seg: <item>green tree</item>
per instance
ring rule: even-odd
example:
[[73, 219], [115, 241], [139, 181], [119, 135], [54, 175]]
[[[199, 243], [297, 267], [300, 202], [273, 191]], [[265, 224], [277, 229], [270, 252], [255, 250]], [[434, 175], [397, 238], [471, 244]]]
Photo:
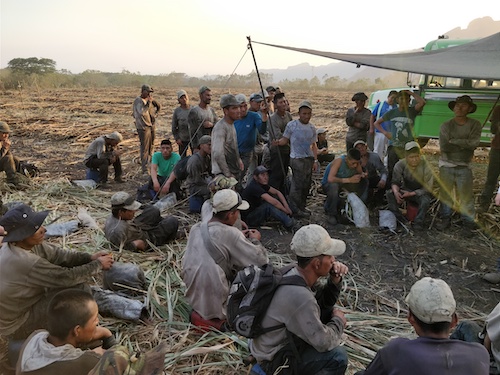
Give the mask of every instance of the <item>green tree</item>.
[[21, 73], [26, 75], [37, 74], [41, 75], [56, 72], [56, 63], [53, 59], [43, 58], [29, 57], [31, 58], [14, 58], [8, 62], [8, 67], [15, 73]]

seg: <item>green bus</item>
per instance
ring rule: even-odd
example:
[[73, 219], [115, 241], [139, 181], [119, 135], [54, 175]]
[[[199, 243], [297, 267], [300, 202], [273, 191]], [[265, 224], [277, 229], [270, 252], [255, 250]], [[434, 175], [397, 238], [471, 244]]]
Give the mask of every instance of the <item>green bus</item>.
[[[411, 82], [416, 80], [408, 73], [408, 80], [410, 89], [419, 93], [420, 96], [426, 100], [426, 104], [415, 120], [414, 129], [415, 136], [423, 147], [429, 139], [439, 139], [440, 125], [454, 116], [452, 111], [448, 107], [448, 102], [462, 95], [469, 95], [477, 105], [477, 111], [469, 116], [478, 120], [484, 125], [481, 137], [481, 145], [489, 146], [493, 136], [490, 131], [490, 124], [488, 120], [495, 105], [500, 104], [500, 81], [490, 81], [428, 75], [418, 75], [418, 88], [411, 88]], [[461, 45], [473, 41], [473, 39], [438, 39], [428, 43], [423, 51], [429, 51]], [[371, 111], [377, 102], [386, 99], [390, 89], [377, 91], [371, 94], [368, 106]]]

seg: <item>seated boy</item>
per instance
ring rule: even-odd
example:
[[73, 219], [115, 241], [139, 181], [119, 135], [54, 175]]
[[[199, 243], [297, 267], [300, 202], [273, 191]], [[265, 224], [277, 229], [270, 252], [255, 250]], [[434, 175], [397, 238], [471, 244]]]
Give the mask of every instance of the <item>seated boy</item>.
[[[87, 375], [99, 361], [104, 350], [116, 344], [110, 329], [99, 326], [98, 311], [97, 304], [90, 293], [77, 289], [67, 289], [56, 294], [51, 301], [48, 308], [48, 330], [38, 330], [32, 333], [25, 342], [21, 350], [16, 371], [16, 375], [28, 374], [33, 375], [58, 374]], [[97, 340], [103, 340], [102, 346], [92, 350], [82, 350], [81, 347]]]

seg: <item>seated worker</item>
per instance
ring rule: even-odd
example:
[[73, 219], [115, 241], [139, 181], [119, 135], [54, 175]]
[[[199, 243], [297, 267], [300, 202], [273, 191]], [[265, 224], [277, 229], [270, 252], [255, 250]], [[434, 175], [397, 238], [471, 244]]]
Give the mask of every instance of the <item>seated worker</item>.
[[178, 199], [180, 198], [180, 186], [176, 181], [175, 174], [172, 173], [175, 165], [181, 158], [179, 154], [172, 151], [172, 145], [169, 139], [162, 140], [160, 145], [161, 151], [159, 152], [155, 152], [152, 157], [150, 174], [149, 189], [155, 191], [158, 197], [165, 195], [174, 191]]
[[51, 244], [44, 242], [45, 229], [42, 225], [49, 211], [34, 212], [29, 206], [22, 204], [10, 209], [5, 215], [0, 218], [0, 224], [7, 233], [4, 237], [0, 255], [0, 335], [11, 340], [21, 340], [27, 338], [34, 330], [47, 327], [47, 307], [50, 300], [60, 289], [73, 288], [90, 289], [85, 283], [101, 269], [105, 270], [110, 269], [113, 263], [113, 259], [109, 252], [103, 251], [92, 254], [81, 251], [68, 251]]
[[326, 140], [326, 136], [327, 130], [323, 128], [318, 128], [316, 134], [317, 132], [317, 159], [319, 163], [327, 162], [328, 163], [334, 160], [335, 154], [329, 153], [328, 150], [328, 141]]
[[87, 168], [91, 169], [95, 169], [99, 171], [99, 179], [98, 183], [103, 187], [107, 187], [109, 165], [113, 165], [115, 173], [115, 182], [119, 183], [123, 183], [122, 174], [122, 169], [120, 157], [122, 151], [116, 146], [123, 141], [123, 136], [118, 132], [116, 131], [109, 134], [97, 138], [89, 145], [84, 158], [84, 163]]
[[[291, 249], [297, 256], [297, 265], [282, 277], [302, 277], [306, 285], [282, 285], [276, 291], [262, 321], [262, 327], [281, 327], [258, 336], [249, 342], [250, 351], [266, 374], [272, 374], [287, 361], [293, 374], [344, 374], [348, 364], [347, 352], [340, 345], [346, 322], [343, 312], [334, 307], [341, 290], [342, 278], [348, 271], [348, 267], [334, 259], [344, 253], [346, 246], [343, 241], [331, 238], [326, 230], [318, 225], [313, 224], [301, 227], [292, 238]], [[318, 280], [326, 275], [327, 280], [324, 284]]]
[[358, 149], [352, 148], [344, 155], [336, 159], [327, 166], [322, 181], [322, 186], [323, 190], [327, 195], [324, 205], [324, 209], [328, 216], [328, 223], [332, 225], [336, 225], [339, 205], [339, 194], [342, 190], [346, 190], [350, 192], [356, 192], [360, 197], [365, 188], [367, 174], [362, 170], [361, 163], [361, 155]]
[[3, 171], [6, 173], [6, 179], [7, 184], [14, 186], [18, 186], [19, 182], [16, 173], [16, 159], [10, 151], [11, 146], [11, 142], [9, 138], [11, 131], [10, 127], [6, 122], [0, 121], [0, 172]]
[[[16, 375], [68, 374], [77, 375], [86, 375], [96, 366], [105, 350], [116, 344], [110, 329], [99, 326], [98, 306], [91, 294], [85, 291], [77, 289], [68, 289], [59, 292], [53, 297], [48, 306], [47, 314], [48, 318], [47, 330], [38, 330], [32, 333], [22, 346], [17, 366]], [[80, 348], [98, 340], [102, 340], [102, 345], [92, 350], [84, 350]]]
[[133, 199], [135, 198], [126, 192], [121, 191], [114, 194], [111, 198], [111, 214], [106, 221], [104, 230], [106, 238], [116, 247], [134, 251], [146, 251], [149, 247], [147, 240], [157, 246], [163, 245], [176, 238], [178, 227], [178, 221], [174, 216], [162, 217], [158, 208], [153, 205], [148, 205], [143, 209], [141, 214], [135, 217], [135, 213], [141, 208], [141, 204]]
[[186, 167], [188, 174], [186, 181], [189, 193], [189, 211], [193, 213], [200, 213], [203, 203], [210, 198], [210, 192], [208, 185], [211, 179], [211, 162], [210, 158], [211, 150], [211, 136], [205, 135], [199, 139], [199, 150], [192, 155], [189, 159]]
[[408, 220], [400, 213], [399, 206], [405, 201], [412, 202], [418, 205], [418, 212], [412, 226], [416, 230], [424, 230], [424, 224], [425, 216], [429, 208], [432, 197], [433, 174], [431, 169], [425, 160], [421, 158], [420, 148], [416, 142], [412, 141], [405, 144], [405, 150], [406, 154], [405, 159], [398, 161], [394, 168], [391, 189], [386, 192], [389, 209], [395, 214], [396, 218], [404, 223]]
[[368, 184], [366, 184], [366, 188], [361, 197], [364, 202], [373, 202], [375, 205], [382, 204], [385, 196], [385, 192], [387, 177], [387, 169], [377, 153], [369, 151], [368, 148], [367, 141], [359, 140], [354, 143], [354, 148], [360, 151], [361, 157], [361, 164], [363, 171], [367, 173]]
[[406, 338], [397, 338], [393, 339], [377, 352], [376, 356], [364, 371], [357, 372], [356, 375], [402, 374], [413, 375], [440, 375], [444, 374], [465, 375], [489, 375], [489, 356], [487, 350], [480, 344], [451, 339], [449, 337], [450, 331], [456, 326], [458, 318], [455, 312], [456, 304], [453, 294], [447, 283], [440, 279], [425, 277], [413, 285], [406, 299], [408, 307], [408, 320], [419, 337], [413, 340]]
[[[260, 243], [261, 234], [256, 230], [240, 230], [233, 226], [239, 217], [239, 211], [248, 209], [249, 205], [238, 193], [229, 189], [224, 189], [215, 193], [213, 200], [213, 218], [208, 222], [197, 223], [191, 229], [182, 262], [182, 278], [186, 286], [186, 298], [193, 309], [190, 316], [190, 320], [194, 325], [206, 328], [213, 327], [219, 330], [225, 330], [227, 300], [231, 283], [236, 271], [252, 264], [260, 266], [268, 262], [267, 250]], [[211, 252], [217, 252], [222, 258], [217, 262]]]
[[262, 225], [271, 218], [280, 221], [283, 226], [288, 230], [292, 230], [295, 220], [291, 217], [292, 212], [284, 196], [280, 191], [269, 185], [269, 170], [262, 166], [258, 166], [254, 171], [252, 180], [247, 185], [242, 194], [242, 198], [249, 202], [249, 209], [243, 213], [243, 218], [248, 225], [252, 227], [256, 227]]

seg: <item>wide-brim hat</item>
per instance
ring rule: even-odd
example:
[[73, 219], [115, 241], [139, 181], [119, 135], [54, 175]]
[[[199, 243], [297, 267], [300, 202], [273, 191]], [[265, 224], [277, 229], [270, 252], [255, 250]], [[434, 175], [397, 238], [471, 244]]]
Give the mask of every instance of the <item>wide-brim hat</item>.
[[477, 109], [477, 105], [474, 103], [473, 102], [471, 97], [467, 95], [464, 95], [457, 98], [457, 99], [448, 103], [448, 107], [453, 111], [456, 104], [457, 103], [465, 103], [469, 104], [470, 109], [469, 113], [474, 113]]
[[7, 233], [4, 237], [2, 242], [16, 242], [21, 241], [33, 235], [41, 226], [50, 211], [46, 210], [47, 211], [36, 212], [30, 207], [24, 204], [20, 204], [7, 211], [0, 219], [0, 225], [3, 226]]

